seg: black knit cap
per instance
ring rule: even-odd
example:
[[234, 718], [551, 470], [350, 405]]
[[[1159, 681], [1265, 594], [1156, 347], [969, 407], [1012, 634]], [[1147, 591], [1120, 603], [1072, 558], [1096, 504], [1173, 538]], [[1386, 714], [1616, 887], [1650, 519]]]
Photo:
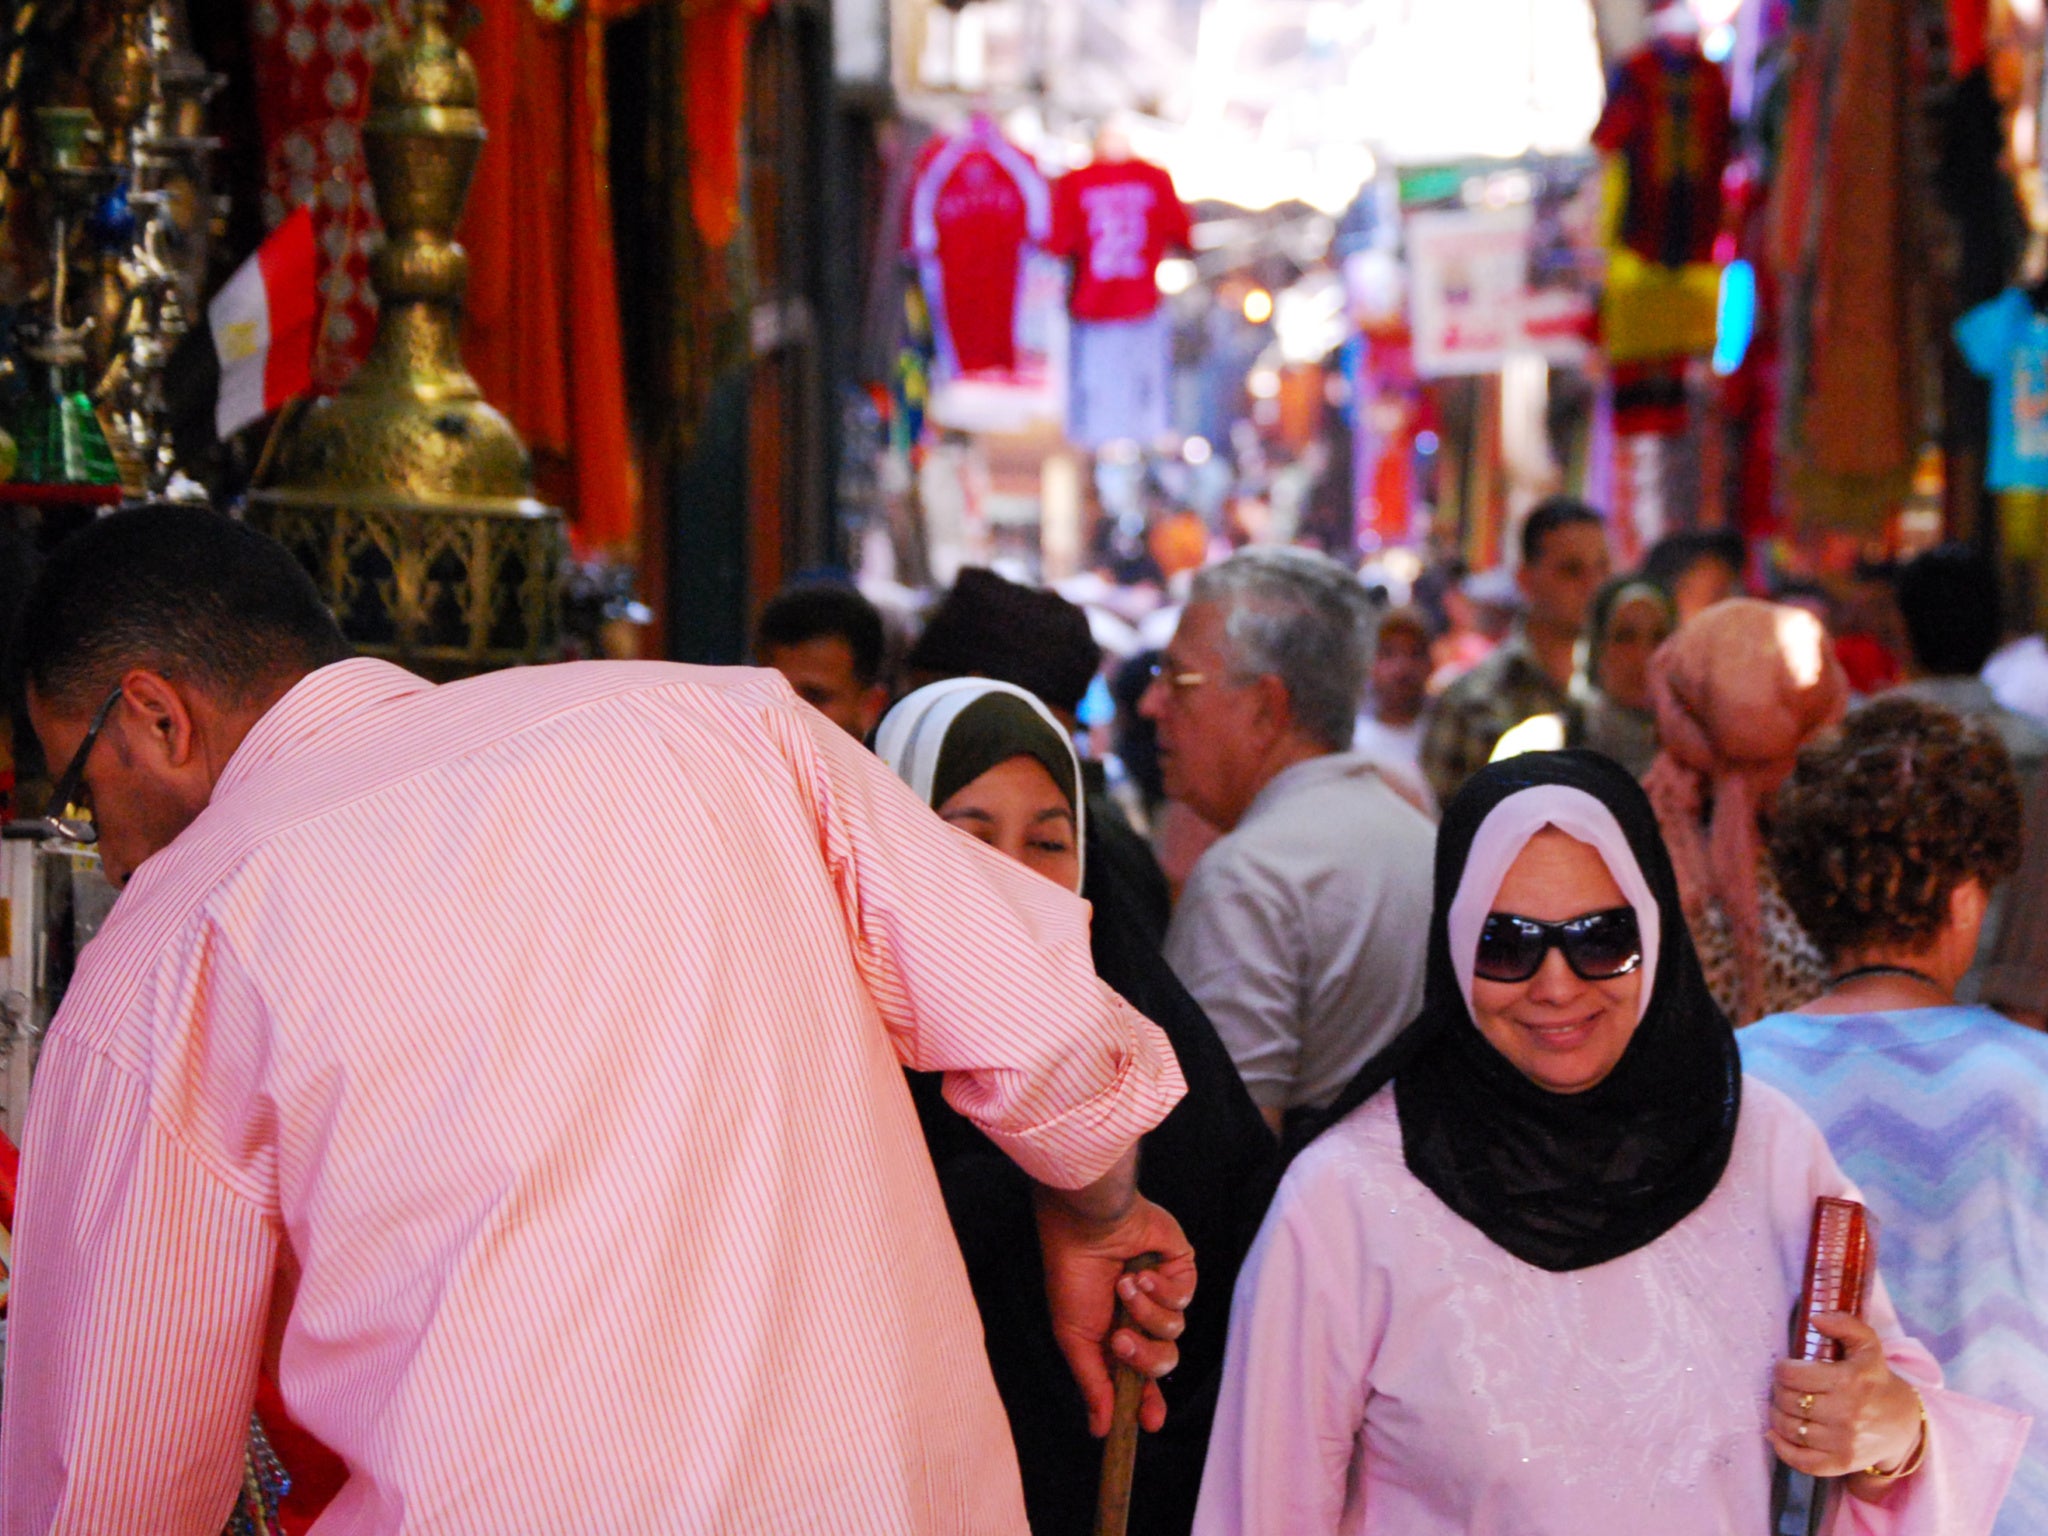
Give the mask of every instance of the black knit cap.
[[932, 611], [919, 639], [906, 658], [907, 670], [935, 677], [981, 676], [1007, 682], [1030, 692], [1058, 711], [1077, 712], [1102, 658], [1083, 610], [1052, 591], [1019, 585], [986, 568], [962, 569], [950, 593]]

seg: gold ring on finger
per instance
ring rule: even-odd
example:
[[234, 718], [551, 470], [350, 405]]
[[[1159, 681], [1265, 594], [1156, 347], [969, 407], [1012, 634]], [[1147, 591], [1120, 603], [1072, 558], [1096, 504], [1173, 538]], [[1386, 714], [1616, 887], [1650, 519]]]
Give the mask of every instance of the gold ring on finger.
[[1800, 1397], [1798, 1411], [1801, 1419], [1808, 1419], [1811, 1415], [1811, 1410], [1815, 1401], [1815, 1393], [1807, 1392]]

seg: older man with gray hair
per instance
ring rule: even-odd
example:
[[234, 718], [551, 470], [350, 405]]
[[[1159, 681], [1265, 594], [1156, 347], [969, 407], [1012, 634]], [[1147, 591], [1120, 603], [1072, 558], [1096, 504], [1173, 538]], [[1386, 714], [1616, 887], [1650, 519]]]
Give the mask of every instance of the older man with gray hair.
[[1322, 1108], [1420, 1007], [1435, 835], [1429, 820], [1390, 786], [1370, 759], [1348, 751], [1367, 666], [1369, 602], [1349, 572], [1326, 557], [1292, 549], [1250, 549], [1202, 572], [1140, 708], [1157, 726], [1166, 790], [1226, 834], [1199, 860], [1183, 892], [1165, 945], [1169, 963], [1208, 1013], [1270, 1125], [1282, 1132], [1291, 1116]]

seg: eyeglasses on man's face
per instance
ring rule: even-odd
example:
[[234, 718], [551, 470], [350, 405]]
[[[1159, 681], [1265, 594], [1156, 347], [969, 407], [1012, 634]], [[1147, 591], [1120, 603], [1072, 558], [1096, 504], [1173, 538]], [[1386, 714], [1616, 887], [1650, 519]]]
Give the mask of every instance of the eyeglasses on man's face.
[[1177, 667], [1169, 659], [1163, 658], [1150, 666], [1147, 673], [1152, 684], [1163, 684], [1170, 694], [1177, 696], [1203, 685], [1209, 681], [1209, 676], [1204, 672]]
[[[68, 843], [90, 846], [98, 841], [99, 830], [91, 812], [90, 797], [84, 783], [84, 774], [90, 755], [114, 707], [122, 697], [123, 687], [117, 684], [97, 709], [79, 746], [55, 785], [40, 825], [47, 835]], [[73, 810], [83, 810], [85, 815], [73, 815]]]

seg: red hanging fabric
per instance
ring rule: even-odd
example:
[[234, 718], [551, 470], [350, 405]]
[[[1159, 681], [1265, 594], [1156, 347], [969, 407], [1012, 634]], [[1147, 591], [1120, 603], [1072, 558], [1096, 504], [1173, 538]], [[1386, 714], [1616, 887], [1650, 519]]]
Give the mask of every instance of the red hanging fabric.
[[690, 191], [692, 218], [707, 248], [723, 251], [737, 232], [741, 219], [742, 129], [746, 99], [747, 50], [755, 20], [767, 9], [767, 0], [718, 0], [698, 8], [687, 8], [684, 25], [683, 104], [690, 161]]
[[487, 400], [507, 413], [534, 455], [539, 491], [569, 509], [573, 540], [582, 554], [630, 550], [638, 533], [631, 439], [627, 415], [608, 185], [602, 22], [587, 12], [561, 24], [543, 20], [525, 3], [482, 6], [482, 24], [463, 41], [477, 67], [487, 138], [459, 236], [471, 255], [463, 353]]

